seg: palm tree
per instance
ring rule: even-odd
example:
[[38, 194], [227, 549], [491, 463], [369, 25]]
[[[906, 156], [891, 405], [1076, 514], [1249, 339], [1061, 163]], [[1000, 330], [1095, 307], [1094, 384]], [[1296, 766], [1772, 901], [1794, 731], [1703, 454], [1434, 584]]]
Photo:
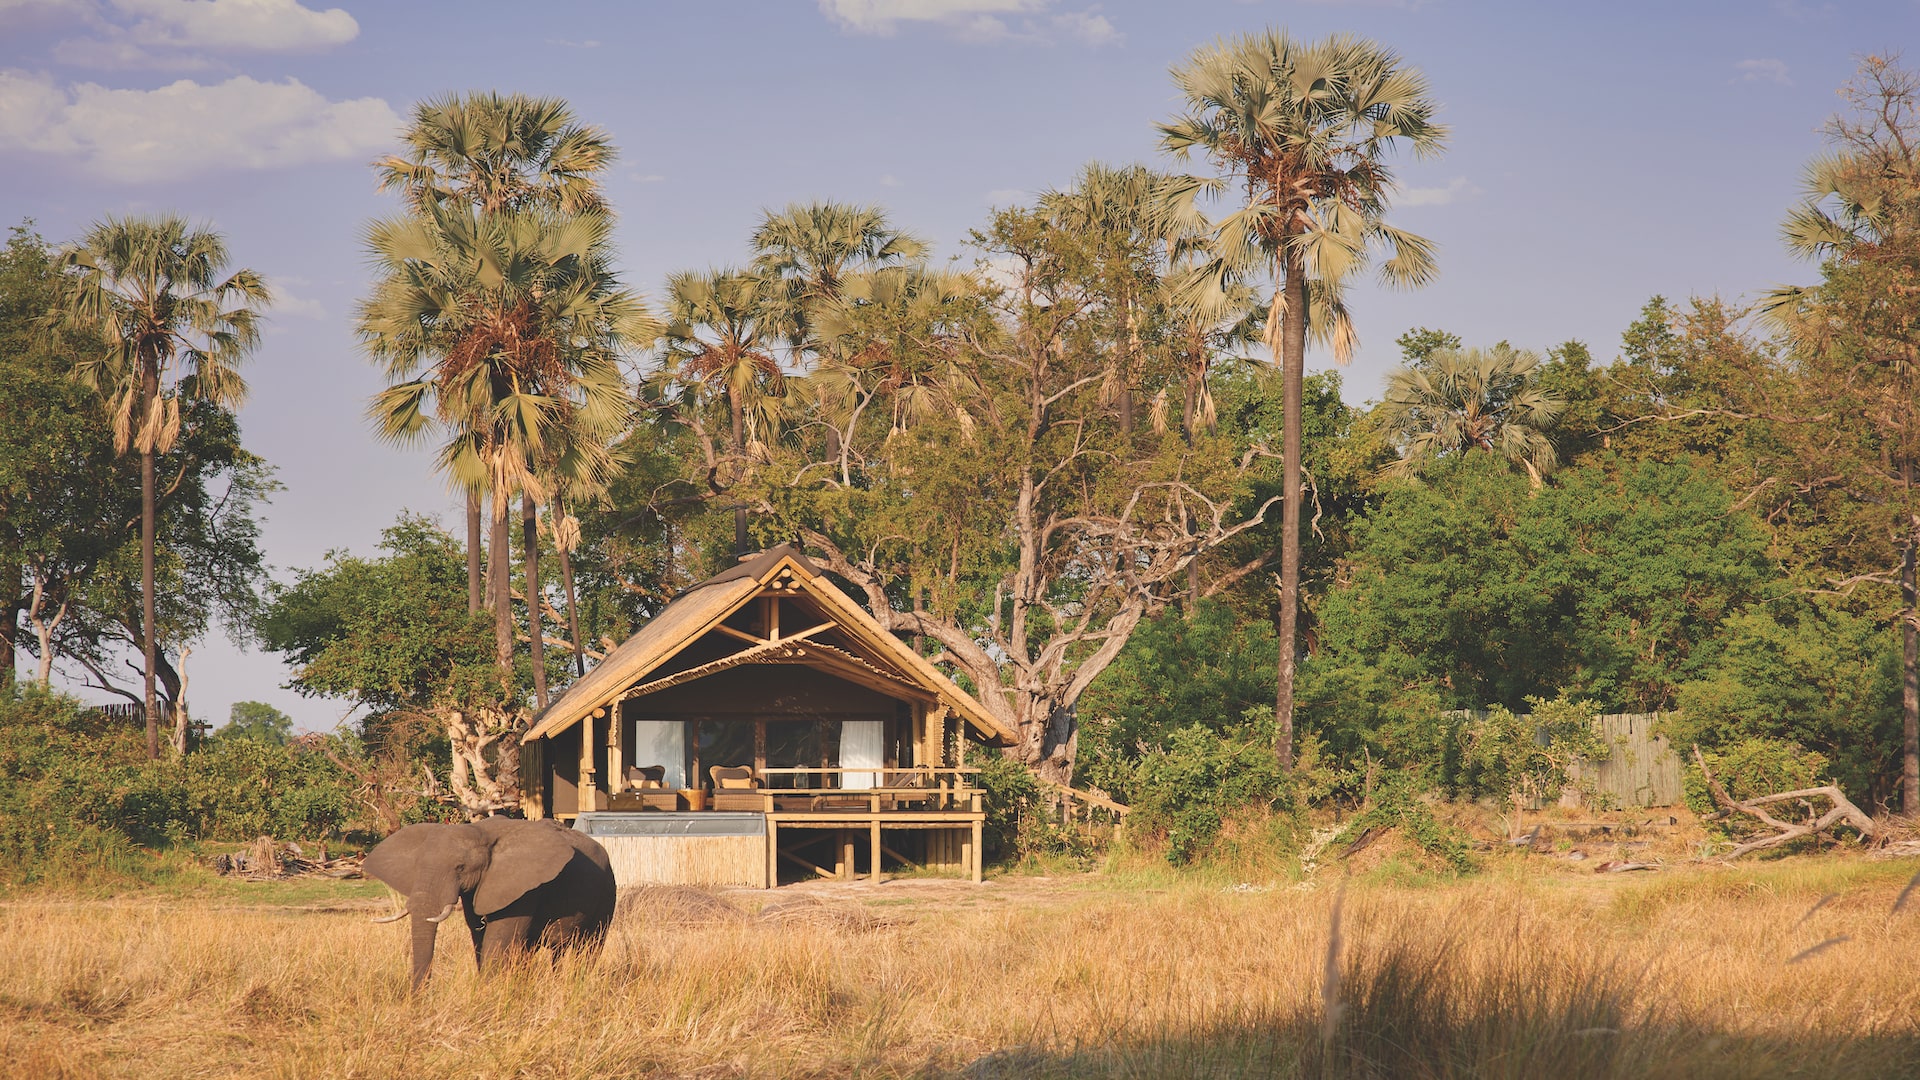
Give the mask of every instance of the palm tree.
[[[404, 137], [406, 154], [387, 157], [376, 163], [381, 190], [400, 190], [412, 211], [448, 203], [469, 206], [485, 214], [542, 206], [566, 213], [603, 208], [597, 176], [613, 162], [616, 151], [602, 130], [580, 124], [565, 100], [485, 92], [447, 96], [418, 103]], [[482, 487], [465, 486], [469, 607], [476, 612], [483, 606], [480, 564]], [[495, 564], [490, 572], [496, 579], [505, 572], [504, 564]]]
[[[155, 607], [156, 457], [171, 449], [182, 427], [181, 398], [206, 400], [232, 410], [245, 399], [246, 387], [237, 366], [258, 342], [258, 317], [271, 298], [265, 282], [253, 270], [241, 269], [222, 276], [229, 259], [224, 239], [210, 228], [191, 228], [182, 216], [106, 218], [91, 227], [78, 244], [61, 253], [67, 271], [53, 318], [73, 329], [96, 336], [101, 348], [76, 362], [74, 376], [105, 399], [117, 453], [136, 451], [141, 455], [141, 515], [143, 690], [149, 758], [160, 756], [155, 685], [157, 634]], [[184, 730], [175, 731], [175, 748], [184, 751]]]
[[1538, 384], [1539, 355], [1501, 343], [1490, 349], [1440, 349], [1414, 365], [1391, 371], [1380, 413], [1389, 434], [1403, 443], [1402, 457], [1387, 470], [1398, 475], [1416, 475], [1423, 466], [1441, 456], [1479, 450], [1495, 452], [1524, 467], [1536, 488], [1558, 462], [1548, 431], [1565, 403]]
[[772, 319], [780, 323], [780, 332], [797, 348], [804, 347], [810, 334], [811, 310], [819, 304], [839, 297], [843, 279], [850, 273], [915, 262], [928, 250], [924, 242], [892, 227], [881, 208], [829, 202], [791, 203], [782, 212], [767, 212], [750, 240], [756, 253], [753, 269], [758, 275], [779, 285], [774, 294]]
[[1304, 356], [1311, 323], [1316, 322], [1343, 361], [1352, 347], [1350, 328], [1343, 318], [1342, 284], [1367, 263], [1372, 247], [1382, 244], [1393, 252], [1379, 267], [1386, 282], [1410, 286], [1423, 284], [1435, 271], [1429, 242], [1390, 226], [1383, 220], [1394, 181], [1385, 156], [1401, 143], [1423, 156], [1439, 152], [1447, 132], [1435, 122], [1424, 76], [1377, 43], [1342, 34], [1307, 45], [1271, 29], [1200, 48], [1172, 73], [1189, 106], [1187, 114], [1160, 126], [1163, 149], [1183, 156], [1197, 149], [1222, 171], [1211, 188], [1243, 187], [1247, 203], [1220, 221], [1213, 238], [1219, 275], [1260, 267], [1270, 274], [1276, 285], [1266, 324], [1269, 347], [1279, 356], [1283, 377], [1283, 509], [1276, 715], [1279, 730], [1276, 752], [1283, 767], [1291, 768], [1300, 550], [1300, 434]]
[[[782, 314], [781, 295], [769, 279], [759, 274], [728, 269], [701, 272], [685, 271], [671, 275], [668, 282], [667, 368], [663, 374], [703, 397], [724, 396], [730, 423], [729, 447], [735, 462], [744, 461], [750, 449], [764, 442], [779, 426], [785, 375], [771, 349]], [[747, 508], [735, 507], [735, 554], [748, 551]]]
[[1071, 190], [1044, 192], [1039, 204], [1059, 225], [1087, 236], [1104, 257], [1117, 296], [1125, 339], [1102, 387], [1102, 399], [1116, 406], [1122, 437], [1131, 436], [1134, 428], [1134, 381], [1139, 375], [1145, 305], [1157, 290], [1160, 273], [1166, 263], [1168, 233], [1174, 231], [1176, 203], [1165, 195], [1170, 179], [1141, 166], [1113, 167], [1096, 162], [1086, 165]]
[[406, 154], [389, 156], [376, 163], [382, 190], [400, 189], [412, 208], [448, 202], [465, 203], [485, 212], [541, 206], [567, 212], [604, 209], [597, 178], [613, 161], [617, 152], [601, 129], [579, 124], [570, 106], [563, 100], [484, 92], [428, 100], [417, 104], [404, 138]]
[[[635, 296], [621, 288], [609, 267], [611, 221], [604, 213], [525, 209], [482, 214], [467, 208], [429, 206], [410, 216], [373, 223], [366, 242], [381, 271], [372, 294], [357, 311], [362, 346], [383, 366], [392, 383], [374, 398], [370, 411], [382, 436], [404, 442], [419, 439], [436, 420], [456, 431], [437, 456], [439, 468], [469, 489], [485, 489], [490, 496], [493, 559], [500, 573], [490, 574], [497, 655], [504, 685], [511, 673], [512, 627], [507, 567], [509, 506], [516, 492], [543, 499], [549, 487], [545, 465], [570, 442], [603, 441], [629, 417], [628, 397], [617, 354], [651, 340], [658, 329]], [[528, 582], [533, 634], [539, 633], [538, 577]]]

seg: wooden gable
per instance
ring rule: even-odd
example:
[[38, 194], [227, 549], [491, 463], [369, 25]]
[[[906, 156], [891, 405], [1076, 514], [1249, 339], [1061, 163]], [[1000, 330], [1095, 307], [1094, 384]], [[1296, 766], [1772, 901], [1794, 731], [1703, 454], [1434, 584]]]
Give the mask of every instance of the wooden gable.
[[749, 670], [764, 671], [767, 664], [803, 667], [892, 699], [945, 707], [987, 741], [1005, 746], [1016, 738], [1012, 731], [838, 589], [796, 549], [783, 545], [742, 561], [738, 566], [689, 588], [539, 715], [523, 741], [529, 744], [617, 708], [621, 701], [642, 697], [663, 703], [702, 692], [721, 693]]

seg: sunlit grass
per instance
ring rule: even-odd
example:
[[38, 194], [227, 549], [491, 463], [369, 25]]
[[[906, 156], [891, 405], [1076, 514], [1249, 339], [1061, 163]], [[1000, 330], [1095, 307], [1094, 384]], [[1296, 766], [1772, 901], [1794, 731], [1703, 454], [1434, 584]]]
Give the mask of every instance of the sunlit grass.
[[[931, 880], [723, 895], [652, 889], [628, 901], [600, 958], [530, 963], [485, 980], [475, 973], [463, 931], [449, 923], [429, 987], [415, 999], [406, 994], [404, 927], [371, 925], [368, 887], [343, 885], [316, 901], [309, 890], [261, 891], [250, 907], [226, 895], [151, 894], [102, 900], [35, 894], [0, 906], [0, 1060], [19, 1076], [509, 1077], [730, 1076], [1373, 1076], [1578, 1077], [1895, 1076], [1920, 1074], [1920, 905], [1888, 915], [1912, 864], [1795, 860], [1756, 868], [1679, 870], [1637, 877], [1485, 878], [1407, 888], [1356, 881], [1344, 899], [1342, 985], [1329, 1001], [1322, 985], [1334, 888], [1233, 892], [1161, 874], [1120, 889], [1111, 878], [1004, 879], [980, 888]], [[1847, 939], [1794, 964], [1794, 955], [1836, 937]], [[1324, 1042], [1321, 1020], [1332, 1003], [1339, 1019]]]

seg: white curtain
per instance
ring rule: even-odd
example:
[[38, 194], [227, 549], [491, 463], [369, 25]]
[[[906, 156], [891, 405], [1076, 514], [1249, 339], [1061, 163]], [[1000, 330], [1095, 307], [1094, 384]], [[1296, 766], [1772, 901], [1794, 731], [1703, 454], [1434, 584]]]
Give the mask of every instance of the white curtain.
[[[842, 769], [879, 769], [884, 766], [883, 721], [847, 721], [842, 723], [839, 762]], [[878, 772], [859, 771], [841, 773], [841, 787], [851, 789], [868, 789], [878, 786], [880, 778]]]
[[665, 768], [664, 781], [669, 788], [686, 788], [685, 722], [679, 721], [635, 720], [634, 724], [633, 753], [631, 764], [640, 767], [659, 765]]

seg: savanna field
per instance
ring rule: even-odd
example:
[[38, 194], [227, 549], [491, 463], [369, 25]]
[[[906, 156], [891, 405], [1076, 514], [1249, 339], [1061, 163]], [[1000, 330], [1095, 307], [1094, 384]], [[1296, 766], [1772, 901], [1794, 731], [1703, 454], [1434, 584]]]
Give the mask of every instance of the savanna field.
[[476, 975], [457, 920], [445, 927], [432, 980], [417, 998], [406, 992], [404, 929], [369, 922], [390, 909], [385, 889], [370, 882], [192, 883], [118, 895], [16, 892], [0, 904], [0, 1057], [15, 1077], [499, 1077], [744, 1076], [1013, 1077], [1888, 1077], [1920, 1074], [1920, 905], [1892, 911], [1917, 867], [1913, 859], [1795, 858], [1738, 867], [1703, 864], [1628, 876], [1507, 861], [1476, 877], [1445, 880], [1381, 868], [1343, 880], [1335, 870], [1306, 885], [1254, 886], [1151, 871], [995, 877], [980, 887], [937, 878], [728, 891], [665, 887], [626, 892], [606, 949], [597, 959], [537, 960], [487, 980]]

